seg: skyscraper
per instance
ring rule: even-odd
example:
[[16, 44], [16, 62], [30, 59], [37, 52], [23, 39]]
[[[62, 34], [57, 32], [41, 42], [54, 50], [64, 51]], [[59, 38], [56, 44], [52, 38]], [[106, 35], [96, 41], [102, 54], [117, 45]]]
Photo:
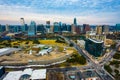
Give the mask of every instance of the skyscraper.
[[5, 27], [6, 31], [9, 31], [9, 25], [7, 23]]
[[30, 25], [28, 29], [28, 36], [35, 36], [36, 34], [36, 25], [35, 21], [31, 21]]
[[86, 33], [87, 31], [91, 31], [91, 29], [89, 25], [90, 24], [83, 24], [83, 33]]
[[120, 32], [120, 24], [116, 24], [116, 31], [119, 32]]
[[73, 23], [71, 26], [72, 32], [74, 34], [76, 34], [76, 27]]
[[45, 28], [47, 33], [51, 32], [50, 31], [50, 21], [46, 21], [46, 28]]
[[2, 32], [2, 28], [0, 23], [0, 32]]
[[77, 21], [75, 17], [74, 20], [74, 25], [77, 26]]
[[53, 31], [56, 33], [59, 33], [60, 31], [60, 24], [58, 22], [54, 22], [54, 27]]
[[39, 32], [43, 34], [45, 33], [45, 29], [43, 24], [39, 24], [38, 26], [37, 24], [37, 32]]
[[21, 26], [21, 31], [23, 32], [27, 31], [25, 29], [25, 23], [24, 18], [20, 18]]
[[63, 31], [67, 31], [67, 26], [64, 22], [61, 27], [62, 32]]

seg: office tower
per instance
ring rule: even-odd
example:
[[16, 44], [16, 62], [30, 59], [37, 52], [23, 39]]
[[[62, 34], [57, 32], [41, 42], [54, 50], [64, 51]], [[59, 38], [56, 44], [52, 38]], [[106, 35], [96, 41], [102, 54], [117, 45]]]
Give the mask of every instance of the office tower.
[[0, 25], [0, 32], [4, 32], [5, 30], [5, 25]]
[[31, 21], [30, 26], [28, 28], [28, 36], [35, 36], [36, 34], [36, 25], [35, 21]]
[[76, 27], [76, 34], [80, 34], [81, 30], [80, 27], [82, 26], [79, 25], [77, 26]]
[[54, 33], [59, 33], [60, 31], [60, 23], [56, 22], [54, 22], [54, 30], [53, 28]]
[[109, 26], [107, 25], [103, 25], [102, 27], [102, 31], [104, 34], [108, 34], [109, 32]]
[[90, 24], [83, 24], [83, 33], [86, 33], [87, 31], [91, 31], [91, 29], [89, 25]]
[[24, 18], [20, 18], [21, 26], [21, 31], [23, 32], [27, 31], [25, 29], [25, 23]]
[[0, 23], [0, 32], [2, 32], [2, 28]]
[[14, 32], [18, 32], [18, 26], [14, 26]]
[[28, 26], [29, 25], [25, 24], [25, 29], [26, 33], [28, 30]]
[[72, 33], [75, 34], [76, 34], [76, 27], [73, 23], [71, 26], [72, 27], [71, 30], [72, 28]]
[[96, 27], [96, 34], [101, 35], [102, 33], [102, 25], [101, 27], [100, 25]]
[[116, 32], [120, 32], [120, 24], [116, 24], [116, 29], [115, 27], [116, 31]]
[[71, 32], [71, 25], [67, 25], [67, 31]]
[[46, 21], [46, 28], [45, 28], [47, 33], [50, 33], [50, 21]]
[[64, 22], [61, 27], [61, 31], [67, 31], [67, 26]]
[[46, 28], [50, 28], [50, 21], [46, 21]]
[[39, 32], [43, 34], [45, 33], [45, 29], [43, 24], [39, 24], [38, 26], [37, 24], [37, 32]]
[[75, 17], [74, 20], [74, 25], [77, 26], [77, 21]]
[[7, 23], [5, 27], [6, 30], [4, 31], [9, 31], [9, 25]]
[[92, 55], [96, 57], [98, 57], [102, 55], [103, 51], [104, 42], [102, 41], [100, 41], [93, 39], [88, 38], [85, 43], [85, 49]]

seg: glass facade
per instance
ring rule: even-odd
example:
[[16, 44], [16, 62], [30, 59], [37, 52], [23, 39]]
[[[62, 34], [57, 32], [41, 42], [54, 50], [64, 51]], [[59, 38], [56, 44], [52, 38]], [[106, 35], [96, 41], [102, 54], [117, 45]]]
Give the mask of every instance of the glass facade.
[[54, 25], [54, 29], [53, 29], [55, 33], [61, 32], [60, 31], [60, 27], [58, 22], [55, 22]]
[[116, 24], [116, 31], [119, 31], [120, 33], [120, 24]]
[[36, 34], [36, 23], [33, 21], [32, 20], [28, 29], [28, 36], [35, 36]]
[[89, 39], [87, 39], [85, 43], [85, 49], [92, 55], [96, 57], [98, 57], [102, 55], [103, 51], [103, 47], [104, 43], [102, 41], [101, 43], [95, 42]]

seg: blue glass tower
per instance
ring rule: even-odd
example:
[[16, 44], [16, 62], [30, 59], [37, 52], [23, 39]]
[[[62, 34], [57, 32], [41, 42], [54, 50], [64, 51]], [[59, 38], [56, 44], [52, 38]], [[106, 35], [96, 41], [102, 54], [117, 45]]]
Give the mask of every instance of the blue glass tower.
[[119, 32], [120, 32], [120, 24], [116, 24], [116, 31]]
[[39, 24], [38, 26], [37, 24], [37, 32], [39, 32], [43, 34], [45, 33], [45, 29], [43, 24]]
[[54, 22], [54, 27], [53, 31], [56, 33], [59, 33], [60, 31], [60, 26], [58, 22]]
[[31, 21], [30, 25], [28, 29], [28, 36], [35, 36], [36, 34], [36, 25], [35, 21]]
[[104, 48], [103, 50], [104, 44], [104, 42], [103, 41], [99, 41], [91, 39], [87, 39], [85, 43], [85, 49], [92, 55], [96, 57], [98, 57], [102, 55]]

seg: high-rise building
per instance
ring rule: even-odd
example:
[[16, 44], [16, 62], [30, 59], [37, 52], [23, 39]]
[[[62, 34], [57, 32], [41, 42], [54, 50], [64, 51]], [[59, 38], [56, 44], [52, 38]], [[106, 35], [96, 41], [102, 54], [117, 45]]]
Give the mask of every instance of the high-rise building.
[[50, 33], [50, 21], [46, 21], [46, 28], [45, 28], [47, 33]]
[[74, 20], [74, 25], [77, 26], [77, 21], [75, 17]]
[[6, 30], [4, 31], [9, 31], [9, 25], [7, 23], [5, 27]]
[[27, 31], [25, 29], [25, 23], [24, 18], [20, 18], [21, 26], [21, 31], [23, 32]]
[[107, 25], [103, 25], [102, 27], [102, 31], [104, 34], [108, 34], [109, 32], [109, 26]]
[[98, 57], [102, 55], [104, 48], [103, 49], [104, 45], [104, 42], [103, 41], [99, 41], [94, 39], [90, 39], [90, 38], [86, 40], [85, 45], [85, 49], [92, 55], [96, 57]]
[[71, 30], [73, 34], [76, 34], [76, 27], [73, 23], [71, 26], [71, 29], [73, 30]]
[[96, 34], [101, 35], [102, 33], [102, 26], [100, 25], [96, 27]]
[[5, 25], [0, 25], [0, 32], [4, 32], [5, 30]]
[[91, 29], [89, 25], [90, 24], [83, 24], [83, 33], [86, 33], [87, 31], [91, 31]]
[[28, 36], [35, 36], [36, 34], [36, 25], [35, 21], [31, 21], [30, 25], [28, 29]]
[[60, 28], [60, 23], [56, 22], [54, 22], [54, 28], [53, 30], [55, 33], [59, 33], [61, 29]]
[[81, 27], [79, 24], [77, 27], [76, 25], [76, 34], [80, 34], [81, 30], [80, 26]]
[[116, 24], [116, 31], [119, 32], [120, 32], [120, 24]]
[[61, 27], [61, 31], [67, 31], [67, 26], [64, 22]]
[[0, 23], [0, 32], [2, 32], [2, 28]]
[[39, 32], [43, 34], [45, 33], [45, 28], [43, 24], [39, 24], [38, 26], [37, 24], [37, 32]]
[[67, 31], [71, 32], [71, 25], [67, 25]]

